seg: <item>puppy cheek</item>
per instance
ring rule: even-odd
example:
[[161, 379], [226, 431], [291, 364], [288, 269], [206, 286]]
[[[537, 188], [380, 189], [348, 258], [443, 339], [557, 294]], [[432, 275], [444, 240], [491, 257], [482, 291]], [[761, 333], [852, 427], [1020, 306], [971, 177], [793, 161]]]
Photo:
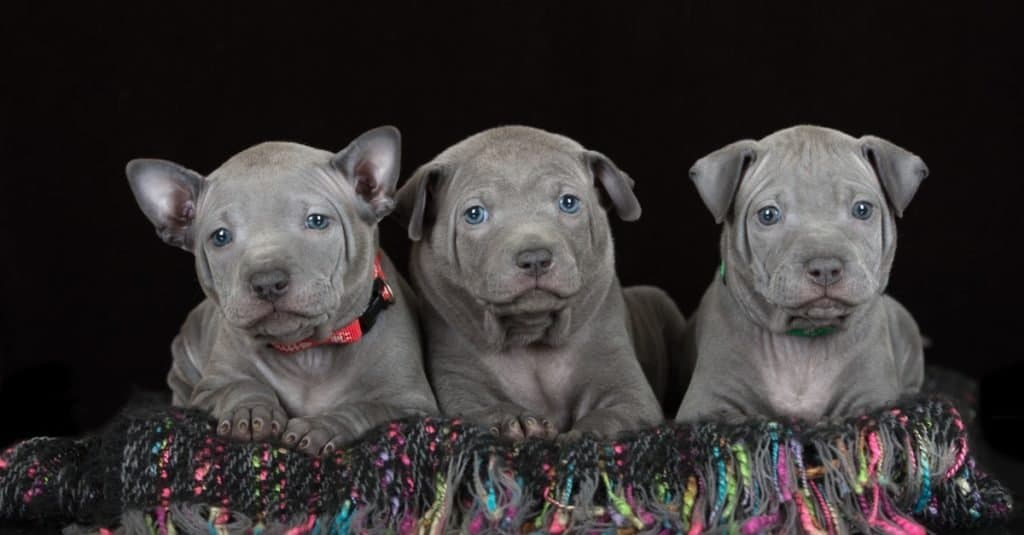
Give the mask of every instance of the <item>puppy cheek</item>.
[[196, 253], [195, 264], [197, 278], [201, 286], [208, 294], [216, 292], [208, 256], [201, 245]]
[[845, 277], [842, 289], [848, 299], [858, 303], [864, 302], [881, 293], [883, 289], [880, 282], [882, 278], [879, 274], [879, 266], [870, 267], [859, 261], [849, 263], [846, 269], [847, 273]]
[[291, 295], [290, 307], [299, 310], [312, 314], [321, 313], [339, 308], [341, 304], [342, 293], [334, 291], [330, 281], [325, 279], [317, 279], [301, 285]]

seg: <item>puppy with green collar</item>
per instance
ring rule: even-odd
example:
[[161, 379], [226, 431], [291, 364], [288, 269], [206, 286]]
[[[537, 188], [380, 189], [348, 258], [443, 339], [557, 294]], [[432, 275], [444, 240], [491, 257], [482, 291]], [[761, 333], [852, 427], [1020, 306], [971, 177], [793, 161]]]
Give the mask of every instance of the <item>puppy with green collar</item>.
[[848, 416], [920, 390], [924, 366], [921, 334], [912, 316], [895, 300], [884, 293], [896, 248], [896, 217], [901, 216], [928, 172], [920, 157], [873, 135], [855, 138], [838, 131], [814, 126], [799, 126], [781, 130], [758, 141], [743, 139], [699, 159], [689, 173], [701, 197], [718, 222], [724, 224], [721, 240], [723, 266], [706, 292], [688, 327], [687, 360], [695, 363], [694, 373], [675, 420], [686, 422], [711, 419], [737, 421], [753, 417], [817, 419]]

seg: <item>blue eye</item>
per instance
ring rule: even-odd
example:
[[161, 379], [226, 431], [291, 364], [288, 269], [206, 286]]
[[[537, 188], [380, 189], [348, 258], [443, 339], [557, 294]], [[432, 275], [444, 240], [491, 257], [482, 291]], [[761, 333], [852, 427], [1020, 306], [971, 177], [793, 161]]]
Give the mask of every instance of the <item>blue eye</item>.
[[852, 211], [852, 215], [857, 219], [866, 220], [870, 218], [873, 213], [873, 206], [871, 203], [864, 201], [859, 201], [854, 204]]
[[488, 219], [488, 213], [486, 209], [479, 205], [473, 205], [464, 212], [464, 218], [467, 223], [471, 225], [477, 225]]
[[579, 198], [571, 194], [564, 194], [559, 198], [558, 203], [560, 210], [566, 213], [571, 214], [577, 213], [581, 207]]
[[777, 223], [781, 220], [781, 212], [779, 208], [775, 206], [767, 206], [760, 209], [757, 213], [757, 217], [760, 223], [767, 226], [773, 225]]
[[322, 214], [311, 214], [306, 218], [305, 225], [307, 228], [315, 230], [321, 230], [326, 229], [329, 225], [330, 219], [326, 216]]
[[222, 247], [230, 243], [234, 239], [232, 234], [227, 228], [219, 228], [211, 234], [210, 239], [215, 247]]

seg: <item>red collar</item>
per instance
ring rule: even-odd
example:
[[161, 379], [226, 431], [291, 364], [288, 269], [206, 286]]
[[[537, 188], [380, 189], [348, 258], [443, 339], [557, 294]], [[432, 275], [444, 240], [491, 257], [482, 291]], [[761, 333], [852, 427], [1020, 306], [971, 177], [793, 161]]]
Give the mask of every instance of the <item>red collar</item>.
[[374, 262], [374, 279], [369, 303], [361, 316], [344, 326], [332, 332], [326, 339], [317, 341], [309, 339], [287, 344], [277, 343], [270, 343], [270, 346], [283, 353], [295, 353], [313, 347], [329, 344], [348, 344], [357, 342], [366, 333], [372, 328], [378, 314], [395, 302], [395, 297], [390, 287], [385, 280], [385, 275], [381, 265], [381, 253], [378, 252]]

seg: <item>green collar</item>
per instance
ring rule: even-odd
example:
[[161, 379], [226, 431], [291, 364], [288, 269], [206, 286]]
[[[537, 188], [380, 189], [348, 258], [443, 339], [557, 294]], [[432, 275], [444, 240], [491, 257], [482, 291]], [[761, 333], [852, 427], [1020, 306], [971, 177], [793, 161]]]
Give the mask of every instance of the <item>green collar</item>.
[[812, 338], [823, 336], [833, 333], [836, 329], [834, 326], [824, 326], [822, 327], [798, 328], [789, 330], [785, 332], [786, 335], [799, 337]]
[[[821, 327], [797, 328], [785, 331], [785, 335], [808, 338], [814, 338], [828, 335], [834, 332], [836, 328], [832, 326], [825, 326]], [[724, 285], [726, 270], [725, 262], [723, 259], [718, 270], [718, 274]]]

